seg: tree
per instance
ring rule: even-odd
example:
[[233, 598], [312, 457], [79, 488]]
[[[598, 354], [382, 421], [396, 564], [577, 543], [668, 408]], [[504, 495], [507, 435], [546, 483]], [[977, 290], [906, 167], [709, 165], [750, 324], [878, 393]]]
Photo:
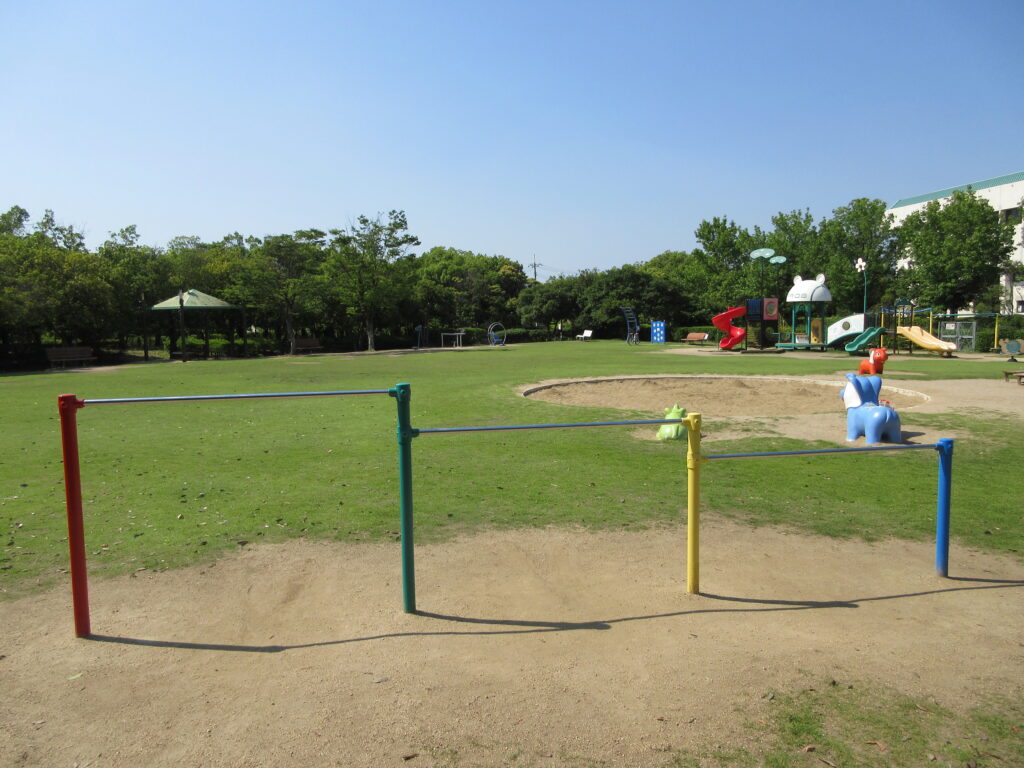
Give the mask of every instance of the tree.
[[444, 327], [482, 326], [495, 321], [509, 324], [513, 320], [519, 295], [526, 283], [527, 279], [522, 265], [503, 256], [488, 256], [446, 247], [434, 247], [415, 260], [416, 280], [416, 299], [425, 318], [433, 325]]
[[980, 299], [1008, 266], [1013, 240], [1012, 224], [1000, 222], [998, 214], [987, 201], [978, 197], [972, 190], [956, 190], [945, 205], [937, 200], [929, 202], [925, 208], [910, 215], [900, 227], [899, 238], [902, 254], [907, 260], [906, 287], [915, 293], [919, 302], [952, 312], [968, 307], [971, 302]]
[[169, 265], [159, 249], [139, 244], [139, 238], [135, 225], [129, 225], [109, 237], [99, 248], [97, 254], [107, 263], [112, 291], [112, 322], [115, 328], [121, 350], [126, 350], [128, 335], [142, 325], [140, 314], [147, 307], [170, 296], [174, 289], [169, 276]]
[[756, 226], [753, 233], [727, 219], [716, 217], [709, 221], [702, 221], [695, 232], [695, 236], [705, 253], [721, 264], [725, 269], [736, 270], [745, 268], [750, 263], [749, 256], [750, 252], [765, 245], [765, 234]]
[[375, 341], [379, 321], [393, 317], [400, 303], [410, 292], [405, 278], [411, 273], [409, 247], [421, 244], [416, 236], [409, 233], [405, 211], [391, 210], [386, 219], [380, 214], [373, 218], [359, 216], [356, 224], [347, 230], [335, 229], [330, 231], [329, 257], [324, 269], [339, 297], [364, 324], [368, 350], [376, 350]]
[[678, 297], [674, 295], [671, 282], [637, 265], [627, 264], [603, 272], [591, 270], [581, 272], [575, 279], [575, 301], [579, 309], [574, 321], [574, 326], [595, 329], [611, 335], [625, 331], [625, 322], [621, 307], [632, 307], [642, 321], [654, 319], [678, 322]]
[[575, 286], [576, 278], [563, 275], [549, 279], [543, 283], [532, 281], [519, 293], [517, 309], [523, 327], [544, 327], [551, 329], [558, 323], [564, 321], [575, 322], [580, 312]]
[[777, 256], [785, 256], [786, 262], [774, 265], [764, 259], [756, 259], [750, 278], [765, 289], [764, 296], [773, 296], [784, 300], [792, 283], [792, 278], [797, 275], [812, 277], [823, 272], [831, 280], [833, 270], [824, 251], [819, 227], [814, 224], [812, 216], [808, 210], [795, 210], [788, 213], [779, 213], [772, 217], [773, 230], [766, 237], [766, 246], [775, 250]]
[[38, 231], [25, 238], [19, 238], [23, 247], [20, 268], [22, 283], [32, 313], [28, 321], [37, 332], [50, 333], [67, 343], [79, 341], [94, 345], [98, 343], [110, 328], [112, 313], [112, 292], [109, 280], [109, 268], [104, 260], [87, 251], [67, 250], [57, 246], [49, 237]]
[[[324, 283], [321, 275], [326, 256], [324, 245], [326, 234], [318, 230], [301, 230], [292, 235], [267, 236], [260, 245], [255, 246], [243, 272], [249, 286], [248, 299], [257, 307], [279, 318], [283, 324], [291, 355], [296, 353], [297, 328], [314, 321], [323, 306]], [[231, 294], [235, 296], [242, 294], [240, 289]]]
[[87, 250], [83, 235], [75, 230], [72, 225], [59, 225], [56, 220], [52, 209], [46, 209], [43, 218], [38, 221], [35, 227], [36, 232], [40, 233], [60, 248], [67, 251], [85, 252]]
[[29, 215], [28, 211], [16, 205], [11, 207], [6, 213], [0, 214], [0, 234], [8, 234], [17, 236], [21, 236], [25, 234], [25, 226], [29, 219]]
[[[864, 287], [866, 278], [868, 289], [866, 303], [871, 306], [896, 297], [893, 284], [897, 257], [896, 243], [891, 214], [886, 214], [887, 204], [879, 199], [857, 198], [847, 205], [834, 209], [832, 218], [823, 220], [819, 228], [824, 258], [821, 271], [826, 274], [835, 305], [851, 311], [861, 311], [865, 302]], [[859, 258], [866, 264], [866, 273], [856, 271], [855, 265]]]

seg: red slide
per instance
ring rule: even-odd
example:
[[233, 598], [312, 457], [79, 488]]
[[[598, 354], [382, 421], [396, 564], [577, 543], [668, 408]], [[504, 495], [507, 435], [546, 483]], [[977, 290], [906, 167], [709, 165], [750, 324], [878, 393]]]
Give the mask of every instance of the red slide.
[[719, 343], [720, 348], [724, 350], [731, 349], [744, 341], [746, 334], [746, 329], [732, 325], [731, 321], [737, 317], [745, 316], [746, 312], [746, 307], [732, 307], [724, 312], [712, 318], [712, 324], [726, 335]]

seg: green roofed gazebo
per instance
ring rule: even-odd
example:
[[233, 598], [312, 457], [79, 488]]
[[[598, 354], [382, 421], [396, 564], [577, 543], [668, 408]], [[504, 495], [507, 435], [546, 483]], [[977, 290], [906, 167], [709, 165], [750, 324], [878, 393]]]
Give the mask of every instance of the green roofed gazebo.
[[[195, 289], [179, 291], [178, 295], [167, 299], [150, 307], [150, 310], [159, 311], [179, 311], [178, 321], [181, 344], [182, 361], [186, 363], [188, 359], [187, 348], [187, 335], [185, 330], [184, 315], [185, 311], [196, 310], [225, 310], [240, 309], [244, 312], [244, 307], [239, 307], [228, 303], [220, 299]], [[247, 332], [242, 344], [247, 348]], [[208, 339], [206, 343], [208, 356]]]

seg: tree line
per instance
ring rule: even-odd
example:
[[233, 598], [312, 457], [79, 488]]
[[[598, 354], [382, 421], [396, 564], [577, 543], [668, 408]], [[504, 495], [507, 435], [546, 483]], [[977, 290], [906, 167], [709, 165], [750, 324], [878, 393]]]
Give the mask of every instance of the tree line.
[[[419, 255], [404, 210], [359, 217], [348, 227], [255, 237], [234, 232], [213, 243], [182, 235], [161, 248], [143, 244], [134, 225], [113, 233], [93, 252], [80, 232], [59, 223], [50, 209], [33, 224], [29, 212], [17, 205], [0, 215], [0, 363], [7, 367], [39, 360], [44, 345], [77, 344], [126, 350], [142, 331], [173, 338], [173, 333], [148, 307], [193, 287], [245, 309], [247, 314], [221, 313], [211, 321], [227, 338], [240, 338], [244, 323], [256, 329], [274, 352], [294, 351], [298, 336], [316, 336], [338, 351], [412, 345], [420, 327], [429, 334], [457, 328], [483, 328], [496, 321], [531, 338], [550, 338], [559, 332], [587, 328], [613, 336], [622, 329], [620, 306], [633, 306], [644, 320], [666, 320], [672, 328], [708, 325], [712, 316], [748, 298], [785, 295], [794, 276], [827, 275], [835, 315], [860, 311], [866, 296], [868, 306], [889, 305], [900, 295], [926, 306], [954, 310], [974, 304], [978, 310], [1001, 311], [998, 277], [1011, 268], [1012, 222], [1003, 221], [986, 201], [969, 190], [930, 204], [895, 227], [883, 201], [859, 197], [816, 223], [808, 210], [776, 214], [770, 230], [745, 228], [722, 216], [702, 221], [696, 231], [697, 249], [672, 251], [606, 270], [585, 270], [539, 282], [528, 277], [519, 261], [448, 247], [434, 247]], [[752, 251], [766, 247], [787, 258], [781, 265], [751, 258]], [[860, 259], [867, 272], [853, 268]]]

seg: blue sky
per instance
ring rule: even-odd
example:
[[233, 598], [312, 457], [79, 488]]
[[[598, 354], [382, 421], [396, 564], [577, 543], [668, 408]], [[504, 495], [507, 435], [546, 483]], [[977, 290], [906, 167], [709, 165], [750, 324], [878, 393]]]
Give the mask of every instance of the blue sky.
[[348, 226], [360, 215], [403, 208], [424, 249], [442, 245], [539, 264], [538, 277], [645, 261], [665, 250], [694, 248], [693, 232], [701, 220], [724, 215], [744, 226], [770, 228], [772, 214], [806, 208], [818, 219], [857, 197], [899, 198], [1024, 170], [1024, 103], [1018, 83], [1024, 68], [1024, 4], [1020, 0], [957, 2], [507, 2], [190, 2], [67, 2], [0, 2], [0, 71], [2, 75], [0, 210], [21, 204], [37, 220], [48, 207], [96, 246], [111, 232], [135, 223], [145, 244], [162, 245], [178, 234], [216, 240], [234, 231], [255, 236]]

